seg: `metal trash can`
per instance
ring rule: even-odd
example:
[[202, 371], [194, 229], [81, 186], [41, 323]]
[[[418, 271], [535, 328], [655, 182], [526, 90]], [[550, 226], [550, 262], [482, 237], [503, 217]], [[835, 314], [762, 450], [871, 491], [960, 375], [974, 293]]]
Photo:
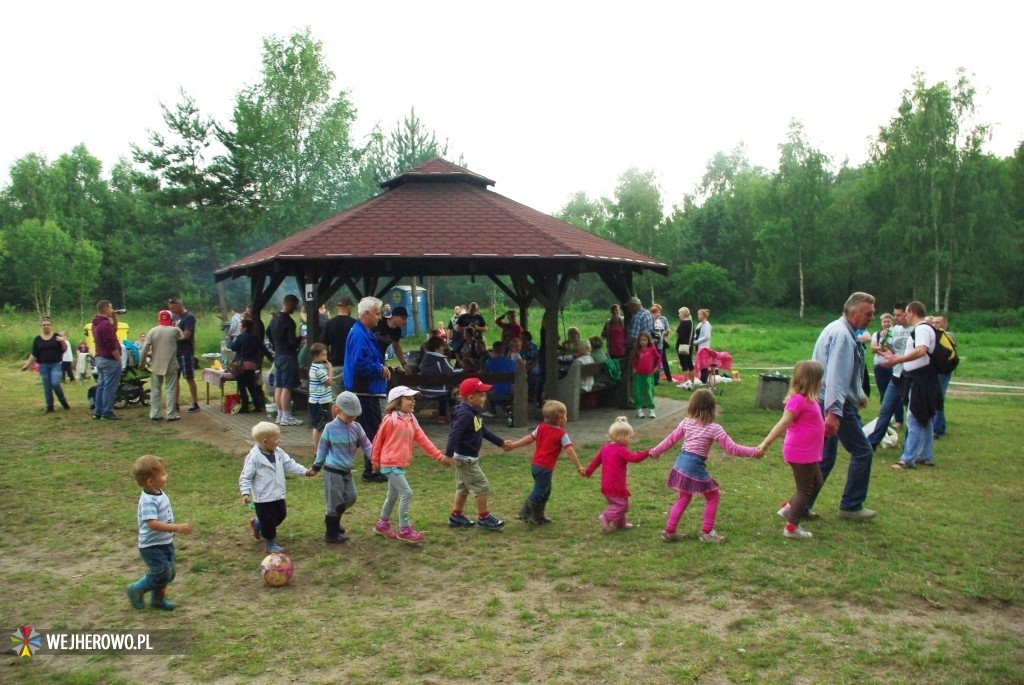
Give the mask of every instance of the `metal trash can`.
[[760, 374], [755, 400], [755, 407], [760, 409], [783, 410], [790, 382], [790, 377], [776, 373], [772, 374]]

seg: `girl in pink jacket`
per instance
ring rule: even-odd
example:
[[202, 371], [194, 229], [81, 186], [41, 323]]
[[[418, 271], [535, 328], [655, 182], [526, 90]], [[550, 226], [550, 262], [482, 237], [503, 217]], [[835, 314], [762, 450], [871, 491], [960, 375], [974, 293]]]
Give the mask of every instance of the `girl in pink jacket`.
[[637, 335], [636, 345], [633, 349], [630, 362], [633, 376], [633, 394], [638, 418], [644, 418], [644, 408], [649, 409], [649, 418], [655, 418], [654, 401], [654, 387], [655, 375], [659, 373], [661, 368], [661, 357], [659, 352], [652, 342], [651, 333], [644, 331]]
[[[404, 386], [397, 386], [389, 392], [385, 416], [376, 435], [372, 452], [372, 465], [374, 472], [380, 472], [387, 477], [389, 485], [381, 515], [374, 527], [375, 532], [389, 539], [398, 539], [411, 543], [419, 543], [424, 535], [411, 527], [408, 515], [412, 492], [406, 477], [406, 470], [412, 460], [414, 443], [419, 445], [429, 456], [447, 466], [453, 463], [427, 437], [413, 415], [416, 391]], [[399, 501], [399, 530], [395, 532], [389, 521], [395, 502]]]
[[634, 432], [625, 416], [619, 416], [609, 429], [608, 434], [611, 441], [602, 447], [586, 469], [584, 475], [589, 478], [598, 468], [602, 468], [601, 491], [609, 504], [598, 520], [603, 531], [608, 534], [617, 529], [632, 529], [634, 526], [626, 521], [626, 514], [629, 508], [629, 498], [631, 494], [628, 489], [626, 476], [628, 464], [642, 461], [648, 456], [649, 450], [635, 452], [629, 451], [629, 445], [633, 438]]

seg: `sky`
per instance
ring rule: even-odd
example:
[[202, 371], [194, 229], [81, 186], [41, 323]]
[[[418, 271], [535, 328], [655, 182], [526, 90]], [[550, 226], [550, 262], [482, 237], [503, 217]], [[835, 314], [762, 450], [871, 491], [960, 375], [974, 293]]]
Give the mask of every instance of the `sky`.
[[313, 2], [215, 1], [69, 3], [57, 0], [47, 3], [11, 2], [0, 9], [0, 50], [5, 96], [0, 106], [0, 186], [7, 184], [10, 164], [31, 152], [52, 161], [82, 142], [107, 171], [136, 144], [145, 144], [148, 130], [164, 131], [159, 104], [176, 105], [183, 88], [207, 116], [229, 124], [236, 92], [258, 81], [263, 37], [289, 35], [308, 27], [322, 44], [338, 90], [345, 90], [358, 111], [354, 142], [360, 144], [376, 123], [389, 130], [414, 107], [423, 124], [449, 140], [449, 157], [496, 181], [495, 191], [544, 212], [555, 213], [579, 190], [594, 198], [613, 195], [618, 177], [631, 167], [655, 173], [667, 212], [695, 189], [710, 158], [744, 143], [751, 163], [773, 170], [791, 121], [802, 121], [807, 139], [839, 165], [865, 163], [871, 138], [894, 117], [903, 91], [912, 88], [914, 73], [923, 72], [928, 83], [954, 82], [962, 66], [977, 90], [978, 122], [993, 126], [986, 152], [1008, 157], [1024, 138], [1024, 87], [1018, 35], [1024, 23], [1024, 3], [869, 0], [857, 3], [795, 2], [536, 2]]

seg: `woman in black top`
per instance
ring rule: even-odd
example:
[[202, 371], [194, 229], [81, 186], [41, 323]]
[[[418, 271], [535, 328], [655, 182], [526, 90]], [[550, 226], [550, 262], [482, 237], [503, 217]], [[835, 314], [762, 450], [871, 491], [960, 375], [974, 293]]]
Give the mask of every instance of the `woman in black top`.
[[677, 339], [676, 341], [678, 358], [684, 375], [684, 380], [676, 386], [687, 389], [692, 389], [695, 376], [692, 353], [693, 327], [690, 312], [687, 307], [683, 307], [678, 310], [680, 322], [676, 330]]
[[47, 413], [54, 412], [53, 396], [56, 395], [62, 407], [66, 410], [70, 408], [61, 386], [62, 375], [62, 359], [68, 343], [63, 337], [53, 332], [50, 317], [44, 317], [41, 321], [41, 334], [34, 339], [30, 356], [20, 370], [27, 371], [34, 362], [38, 363], [38, 370], [42, 381]]
[[264, 356], [269, 356], [265, 348], [259, 339], [253, 332], [254, 323], [252, 319], [243, 319], [241, 323], [241, 332], [229, 344], [229, 348], [236, 353], [234, 359], [241, 362], [241, 372], [237, 379], [238, 388], [240, 396], [242, 413], [259, 412], [265, 408], [263, 393], [259, 391], [256, 382], [256, 371], [261, 367], [261, 363]]

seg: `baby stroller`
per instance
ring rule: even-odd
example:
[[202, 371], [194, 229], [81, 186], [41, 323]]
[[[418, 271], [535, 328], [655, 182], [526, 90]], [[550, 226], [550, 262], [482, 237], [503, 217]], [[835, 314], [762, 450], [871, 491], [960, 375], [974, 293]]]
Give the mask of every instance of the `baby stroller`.
[[[114, 404], [115, 409], [124, 409], [131, 405], [149, 406], [149, 392], [145, 387], [145, 383], [150, 377], [150, 372], [138, 367], [138, 351], [134, 345], [125, 345], [122, 349], [122, 353], [126, 354], [127, 364], [122, 373], [116, 392]], [[95, 401], [96, 385], [88, 389], [87, 396], [90, 408], [95, 410]], [[98, 377], [98, 373], [94, 366], [91, 373], [95, 382]]]

